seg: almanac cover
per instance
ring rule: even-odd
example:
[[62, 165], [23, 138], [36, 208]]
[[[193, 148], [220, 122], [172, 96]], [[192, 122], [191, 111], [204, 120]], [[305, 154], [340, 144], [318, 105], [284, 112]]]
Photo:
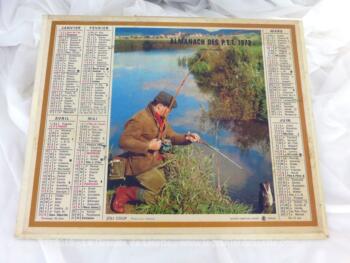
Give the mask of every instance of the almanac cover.
[[247, 20], [190, 18], [45, 16], [37, 66], [26, 160], [17, 225], [17, 236], [24, 238], [160, 239], [318, 239], [327, 237], [326, 221], [317, 164], [317, 153], [308, 85], [306, 59], [301, 21], [288, 20]]

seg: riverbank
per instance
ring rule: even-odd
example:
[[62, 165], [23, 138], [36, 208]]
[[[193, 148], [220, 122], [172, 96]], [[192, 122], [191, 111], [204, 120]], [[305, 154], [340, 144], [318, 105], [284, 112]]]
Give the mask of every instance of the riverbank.
[[172, 49], [176, 50], [181, 49], [188, 49], [193, 48], [193, 45], [188, 45], [176, 44], [172, 43], [167, 39], [150, 40], [144, 39], [116, 39], [115, 42], [114, 48], [114, 52], [124, 52], [143, 51], [168, 49]]

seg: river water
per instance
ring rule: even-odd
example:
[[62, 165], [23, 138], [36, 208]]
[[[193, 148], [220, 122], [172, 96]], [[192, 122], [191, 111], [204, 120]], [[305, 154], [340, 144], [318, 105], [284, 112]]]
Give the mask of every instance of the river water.
[[[272, 183], [272, 173], [267, 124], [262, 122], [246, 122], [242, 123], [230, 122], [222, 123], [210, 121], [203, 114], [208, 108], [211, 95], [203, 93], [197, 85], [191, 74], [177, 99], [178, 107], [171, 112], [168, 119], [174, 130], [181, 134], [189, 131], [198, 133], [205, 141], [225, 154], [238, 165], [234, 164], [207, 147], [201, 146], [206, 154], [213, 154], [214, 158], [215, 168], [220, 175], [216, 184], [225, 185], [232, 200], [236, 200], [252, 205], [257, 209], [259, 187], [259, 183], [267, 180]], [[187, 68], [178, 65], [178, 57], [191, 56], [196, 51], [191, 49], [184, 50], [163, 50], [120, 52], [115, 53], [114, 59], [110, 138], [110, 150], [113, 155], [122, 152], [118, 145], [118, 141], [126, 121], [137, 112], [143, 109], [156, 96], [159, 91], [164, 90], [174, 95], [177, 87], [187, 72]]]

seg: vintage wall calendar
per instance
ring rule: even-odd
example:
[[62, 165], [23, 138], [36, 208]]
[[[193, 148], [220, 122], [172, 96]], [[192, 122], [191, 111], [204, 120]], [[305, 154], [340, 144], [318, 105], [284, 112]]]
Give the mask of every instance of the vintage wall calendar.
[[211, 19], [196, 18], [90, 17], [48, 16], [44, 20], [33, 98], [31, 124], [17, 225], [17, 236], [25, 238], [161, 239], [310, 239], [327, 237], [326, 221], [317, 164], [317, 153], [310, 102], [302, 27], [300, 21]]

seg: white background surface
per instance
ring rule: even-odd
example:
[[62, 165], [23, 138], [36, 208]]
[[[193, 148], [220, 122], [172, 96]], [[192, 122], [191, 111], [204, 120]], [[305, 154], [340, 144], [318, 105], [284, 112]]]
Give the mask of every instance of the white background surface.
[[[33, 0], [23, 1], [0, 0], [0, 177], [0, 262], [159, 262], [335, 262], [350, 262], [350, 58], [350, 2], [346, 0], [220, 0], [161, 0], [148, 2], [140, 0], [105, 0], [97, 1], [87, 0], [63, 1]], [[116, 16], [161, 16], [263, 18], [301, 18], [304, 24], [314, 115], [319, 151], [320, 174], [323, 182], [330, 237], [322, 241], [146, 241], [49, 241], [19, 240], [14, 237], [16, 219], [24, 159], [25, 146], [28, 127], [36, 60], [40, 36], [41, 14], [111, 15]]]

